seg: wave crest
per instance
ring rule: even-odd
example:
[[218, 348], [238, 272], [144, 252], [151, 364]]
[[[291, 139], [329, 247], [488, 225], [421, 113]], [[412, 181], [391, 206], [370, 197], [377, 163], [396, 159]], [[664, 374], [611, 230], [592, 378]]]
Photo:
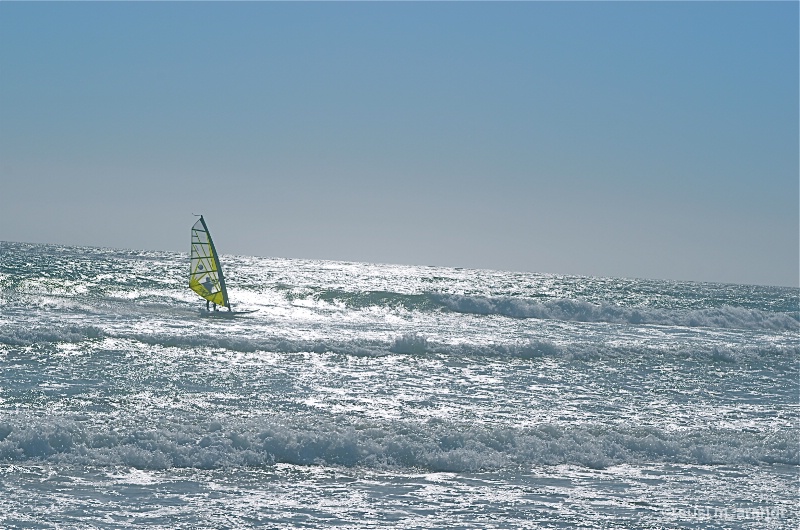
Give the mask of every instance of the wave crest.
[[72, 420], [44, 420], [29, 418], [0, 424], [0, 461], [11, 463], [33, 461], [95, 465], [124, 465], [141, 469], [249, 467], [283, 463], [302, 465], [333, 465], [389, 469], [418, 468], [434, 471], [472, 472], [522, 466], [567, 464], [595, 468], [621, 464], [658, 462], [703, 465], [775, 464], [800, 465], [796, 430], [780, 430], [767, 435], [732, 430], [712, 429], [666, 432], [653, 427], [595, 425], [570, 427], [546, 424], [527, 429], [502, 427], [493, 428], [431, 420], [419, 423], [399, 422], [380, 424], [365, 420], [349, 424], [345, 418], [310, 417], [288, 418], [274, 417], [236, 424], [213, 421], [200, 425], [176, 425], [148, 430], [121, 431], [88, 426]]
[[59, 342], [72, 343], [77, 343], [92, 339], [99, 339], [105, 336], [104, 330], [96, 326], [56, 326], [46, 327], [42, 326], [26, 327], [8, 327], [0, 328], [0, 344], [5, 344], [11, 346], [29, 346], [39, 343], [55, 343]]
[[[334, 289], [302, 294], [329, 304], [342, 304], [355, 309], [375, 307], [409, 311], [429, 311], [444, 310], [458, 313], [490, 316], [496, 315], [522, 319], [541, 319], [586, 322], [600, 322], [639, 325], [651, 325], [789, 331], [800, 329], [800, 312], [773, 312], [727, 305], [714, 308], [682, 309], [672, 309], [649, 307], [627, 307], [605, 302], [594, 303], [578, 299], [566, 298], [545, 300], [507, 296], [484, 296], [451, 294], [431, 292], [415, 294], [407, 294], [383, 291], [350, 292]], [[285, 294], [292, 302], [296, 295]]]
[[483, 315], [499, 315], [516, 318], [532, 318], [587, 322], [624, 323], [638, 325], [667, 325], [689, 327], [733, 328], [744, 329], [793, 330], [800, 329], [800, 317], [796, 314], [774, 313], [751, 309], [728, 306], [717, 308], [691, 309], [687, 310], [631, 307], [626, 307], [604, 303], [596, 304], [580, 300], [570, 299], [547, 300], [543, 302], [520, 298], [502, 297], [486, 297], [442, 294], [432, 296], [437, 299], [442, 306], [454, 312]]

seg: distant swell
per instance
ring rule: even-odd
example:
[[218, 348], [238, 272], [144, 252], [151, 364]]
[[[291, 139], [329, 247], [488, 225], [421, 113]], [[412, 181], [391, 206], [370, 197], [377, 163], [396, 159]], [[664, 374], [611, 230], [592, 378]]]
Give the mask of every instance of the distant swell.
[[[522, 466], [568, 464], [597, 468], [620, 464], [660, 462], [705, 465], [773, 464], [800, 465], [796, 431], [784, 429], [768, 435], [732, 430], [713, 429], [667, 432], [651, 427], [623, 426], [585, 426], [567, 427], [545, 424], [528, 429], [502, 427], [494, 428], [437, 421], [376, 423], [365, 419], [351, 423], [347, 418], [299, 417], [264, 418], [241, 423], [210, 421], [189, 424], [117, 429], [83, 425], [80, 421], [63, 419], [19, 418], [0, 423], [0, 462], [13, 463], [44, 461], [77, 465], [124, 465], [142, 469], [247, 467], [286, 463], [305, 465], [333, 465], [390, 469], [415, 468], [436, 471], [470, 472]], [[153, 421], [141, 421], [141, 425], [153, 425]]]
[[616, 346], [594, 343], [557, 344], [550, 341], [534, 339], [504, 344], [441, 343], [430, 340], [420, 333], [412, 332], [397, 336], [391, 343], [362, 340], [349, 341], [321, 340], [316, 341], [287, 339], [276, 337], [253, 339], [205, 335], [176, 336], [153, 334], [144, 334], [127, 337], [142, 342], [161, 346], [222, 348], [228, 350], [249, 353], [261, 351], [283, 353], [331, 353], [350, 356], [377, 357], [393, 354], [420, 355], [445, 355], [461, 357], [519, 358], [528, 359], [544, 357], [587, 360], [605, 358], [621, 358], [638, 359], [654, 357], [659, 358], [691, 359], [697, 361], [734, 363], [754, 360], [773, 361], [779, 359], [794, 360], [800, 357], [800, 344], [792, 346], [777, 346], [773, 345], [729, 347], [718, 346], [662, 349], [649, 347]]
[[379, 357], [392, 354], [415, 355], [444, 355], [460, 357], [518, 358], [529, 359], [542, 357], [587, 360], [606, 358], [627, 358], [631, 359], [658, 358], [688, 359], [705, 362], [735, 363], [749, 361], [774, 361], [780, 359], [792, 361], [800, 357], [800, 344], [784, 346], [766, 344], [761, 346], [700, 346], [668, 348], [658, 348], [642, 346], [617, 346], [594, 342], [561, 344], [533, 338], [516, 342], [482, 344], [437, 342], [415, 332], [399, 334], [390, 342], [365, 340], [305, 340], [284, 338], [279, 336], [255, 337], [241, 337], [233, 335], [147, 333], [123, 333], [106, 331], [94, 326], [64, 326], [66, 327], [0, 328], [0, 344], [15, 346], [28, 346], [36, 344], [76, 343], [84, 341], [97, 341], [99, 347], [103, 338], [129, 340], [160, 347], [219, 349], [241, 353], [270, 352], [287, 354], [296, 353], [329, 353], [360, 357]]

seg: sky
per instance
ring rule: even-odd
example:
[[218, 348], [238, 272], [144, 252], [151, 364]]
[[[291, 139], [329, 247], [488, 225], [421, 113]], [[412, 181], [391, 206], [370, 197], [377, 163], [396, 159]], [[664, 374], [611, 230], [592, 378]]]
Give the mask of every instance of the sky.
[[797, 286], [800, 250], [798, 2], [438, 2], [40, 3], [0, 2], [0, 240], [188, 252], [193, 215], [203, 213], [221, 254], [447, 266], [550, 273]]

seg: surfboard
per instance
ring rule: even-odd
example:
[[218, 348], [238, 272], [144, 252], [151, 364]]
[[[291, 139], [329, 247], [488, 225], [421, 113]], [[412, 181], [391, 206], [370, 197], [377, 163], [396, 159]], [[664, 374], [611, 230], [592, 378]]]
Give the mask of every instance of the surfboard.
[[229, 311], [227, 310], [211, 311], [203, 309], [200, 309], [200, 315], [204, 317], [217, 318], [234, 318], [254, 313], [259, 310], [233, 310]]

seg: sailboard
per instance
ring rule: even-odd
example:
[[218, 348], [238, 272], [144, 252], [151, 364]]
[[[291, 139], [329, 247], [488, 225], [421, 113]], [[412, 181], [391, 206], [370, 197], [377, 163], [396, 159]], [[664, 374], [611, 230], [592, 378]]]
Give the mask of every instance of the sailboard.
[[[202, 214], [197, 222], [192, 226], [191, 233], [190, 268], [189, 287], [206, 301], [206, 311], [200, 312], [209, 316], [230, 316], [254, 312], [252, 311], [232, 311], [223, 273], [218, 254]], [[217, 307], [225, 307], [228, 311], [218, 311]], [[209, 304], [214, 304], [214, 311], [210, 310]]]

